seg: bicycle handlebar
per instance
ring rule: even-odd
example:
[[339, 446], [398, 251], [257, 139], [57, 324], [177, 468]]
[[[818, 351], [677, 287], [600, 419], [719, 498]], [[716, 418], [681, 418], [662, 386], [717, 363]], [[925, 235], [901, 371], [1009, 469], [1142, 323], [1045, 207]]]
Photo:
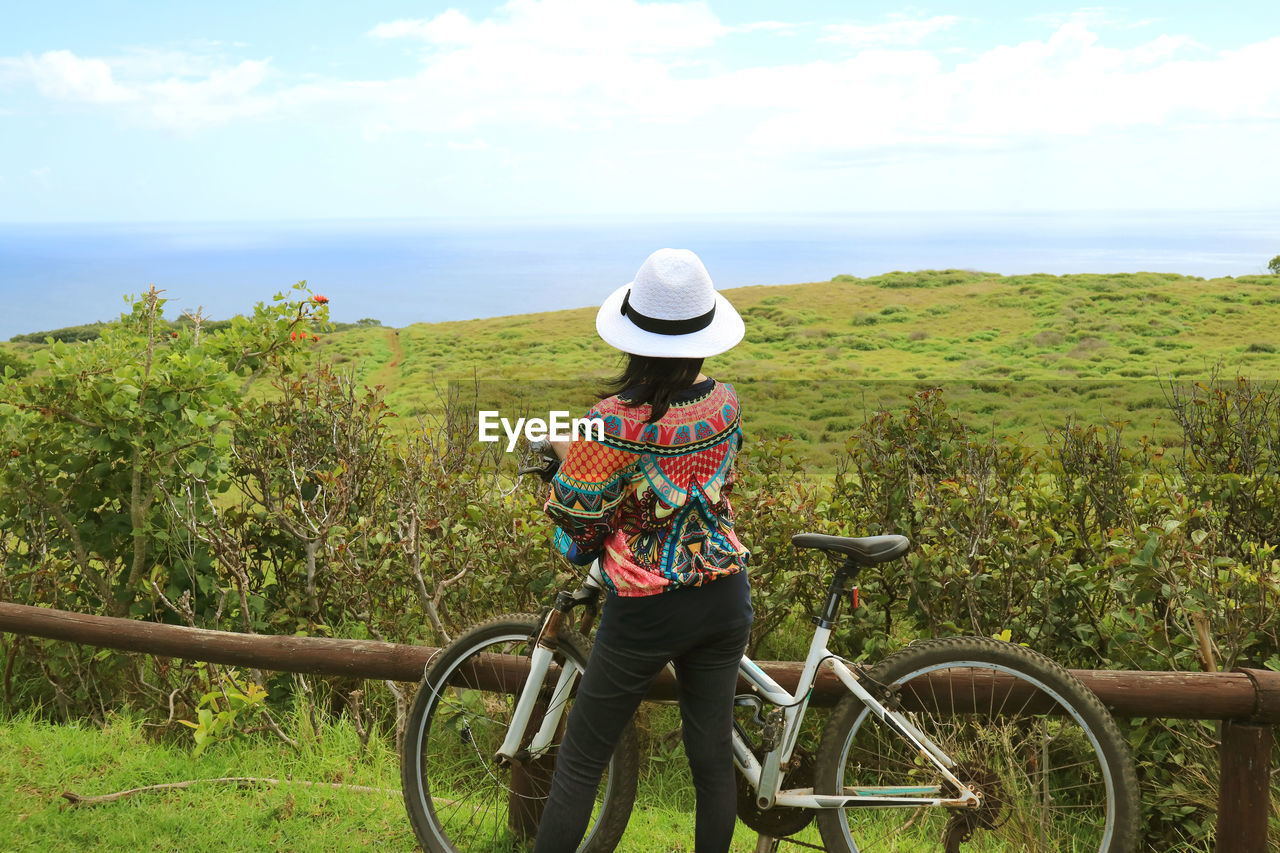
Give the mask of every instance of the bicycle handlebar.
[[519, 467], [516, 475], [537, 474], [546, 483], [550, 482], [558, 470], [561, 460], [554, 450], [550, 441], [545, 439], [529, 442], [529, 453], [542, 464]]

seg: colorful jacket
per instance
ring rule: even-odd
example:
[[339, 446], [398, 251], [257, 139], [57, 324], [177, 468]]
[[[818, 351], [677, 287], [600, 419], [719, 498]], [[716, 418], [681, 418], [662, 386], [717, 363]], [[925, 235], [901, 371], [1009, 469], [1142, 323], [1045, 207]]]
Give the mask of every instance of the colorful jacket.
[[604, 440], [575, 440], [554, 479], [545, 510], [558, 526], [556, 542], [562, 552], [601, 552], [601, 567], [610, 591], [621, 596], [648, 596], [684, 586], [694, 586], [744, 570], [748, 553], [735, 535], [728, 495], [734, 480], [734, 461], [740, 440], [739, 404], [732, 386], [709, 379], [673, 396], [669, 411], [655, 424], [646, 423], [652, 411], [650, 405], [626, 406], [627, 392], [603, 400], [587, 415], [604, 421]]

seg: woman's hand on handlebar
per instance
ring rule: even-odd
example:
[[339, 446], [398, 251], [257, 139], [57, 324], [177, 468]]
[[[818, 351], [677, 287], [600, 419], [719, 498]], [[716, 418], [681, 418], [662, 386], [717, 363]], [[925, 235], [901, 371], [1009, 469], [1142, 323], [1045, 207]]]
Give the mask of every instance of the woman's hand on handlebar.
[[562, 451], [549, 440], [544, 439], [530, 442], [528, 446], [528, 454], [532, 457], [531, 464], [519, 468], [516, 473], [520, 475], [535, 473], [545, 482], [550, 482], [555, 475], [560, 465]]

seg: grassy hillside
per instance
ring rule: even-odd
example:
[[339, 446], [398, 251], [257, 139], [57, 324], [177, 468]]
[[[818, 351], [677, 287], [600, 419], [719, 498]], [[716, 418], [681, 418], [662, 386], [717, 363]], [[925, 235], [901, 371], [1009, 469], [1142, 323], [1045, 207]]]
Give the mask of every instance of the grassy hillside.
[[[1163, 444], [1178, 440], [1166, 414], [1169, 385], [1206, 379], [1216, 372], [1272, 381], [1280, 376], [1280, 276], [1205, 279], [1162, 273], [1000, 276], [971, 270], [896, 272], [864, 279], [841, 275], [828, 282], [730, 289], [725, 293], [746, 319], [746, 341], [707, 363], [707, 373], [734, 382], [743, 400], [748, 434], [795, 436], [820, 468], [829, 465], [832, 451], [872, 412], [899, 407], [915, 390], [943, 386], [950, 406], [977, 428], [1036, 444], [1070, 418], [1090, 424], [1124, 423], [1130, 441], [1146, 435]], [[598, 397], [600, 380], [618, 372], [620, 355], [596, 338], [594, 306], [573, 310], [411, 326], [397, 330], [362, 321], [326, 335], [318, 350], [353, 368], [362, 382], [384, 386], [391, 409], [408, 418], [434, 408], [451, 387], [506, 416], [539, 415], [556, 408], [580, 413]], [[41, 343], [0, 343], [0, 359], [24, 358]]]
[[[1006, 277], [979, 272], [948, 270], [888, 274], [864, 280], [842, 275], [829, 282], [731, 289], [725, 293], [747, 320], [744, 344], [708, 362], [707, 373], [734, 381], [744, 401], [748, 432], [791, 434], [812, 444], [818, 461], [870, 412], [899, 405], [914, 390], [940, 384], [953, 404], [980, 427], [1038, 442], [1047, 427], [1061, 426], [1069, 415], [1090, 423], [1127, 421], [1133, 436], [1146, 432], [1167, 441], [1164, 384], [1206, 378], [1216, 369], [1268, 380], [1279, 377], [1280, 276], [1261, 276], [1207, 280], [1170, 274], [1040, 275]], [[506, 411], [515, 406], [510, 380], [518, 380], [524, 403], [531, 411], [588, 406], [598, 380], [617, 371], [618, 355], [595, 336], [593, 307], [574, 310], [388, 329], [358, 329], [331, 335], [324, 346], [340, 360], [352, 364], [365, 381], [385, 385], [393, 410], [408, 416], [431, 407], [450, 380], [478, 380], [481, 400]]]

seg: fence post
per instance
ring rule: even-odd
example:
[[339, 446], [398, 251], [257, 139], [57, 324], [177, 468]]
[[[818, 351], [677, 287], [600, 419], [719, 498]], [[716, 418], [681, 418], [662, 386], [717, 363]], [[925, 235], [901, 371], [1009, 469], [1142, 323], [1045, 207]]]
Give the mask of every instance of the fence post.
[[1270, 761], [1272, 742], [1271, 725], [1229, 720], [1223, 723], [1220, 753], [1220, 774], [1216, 853], [1267, 853], [1267, 838], [1270, 785]]

